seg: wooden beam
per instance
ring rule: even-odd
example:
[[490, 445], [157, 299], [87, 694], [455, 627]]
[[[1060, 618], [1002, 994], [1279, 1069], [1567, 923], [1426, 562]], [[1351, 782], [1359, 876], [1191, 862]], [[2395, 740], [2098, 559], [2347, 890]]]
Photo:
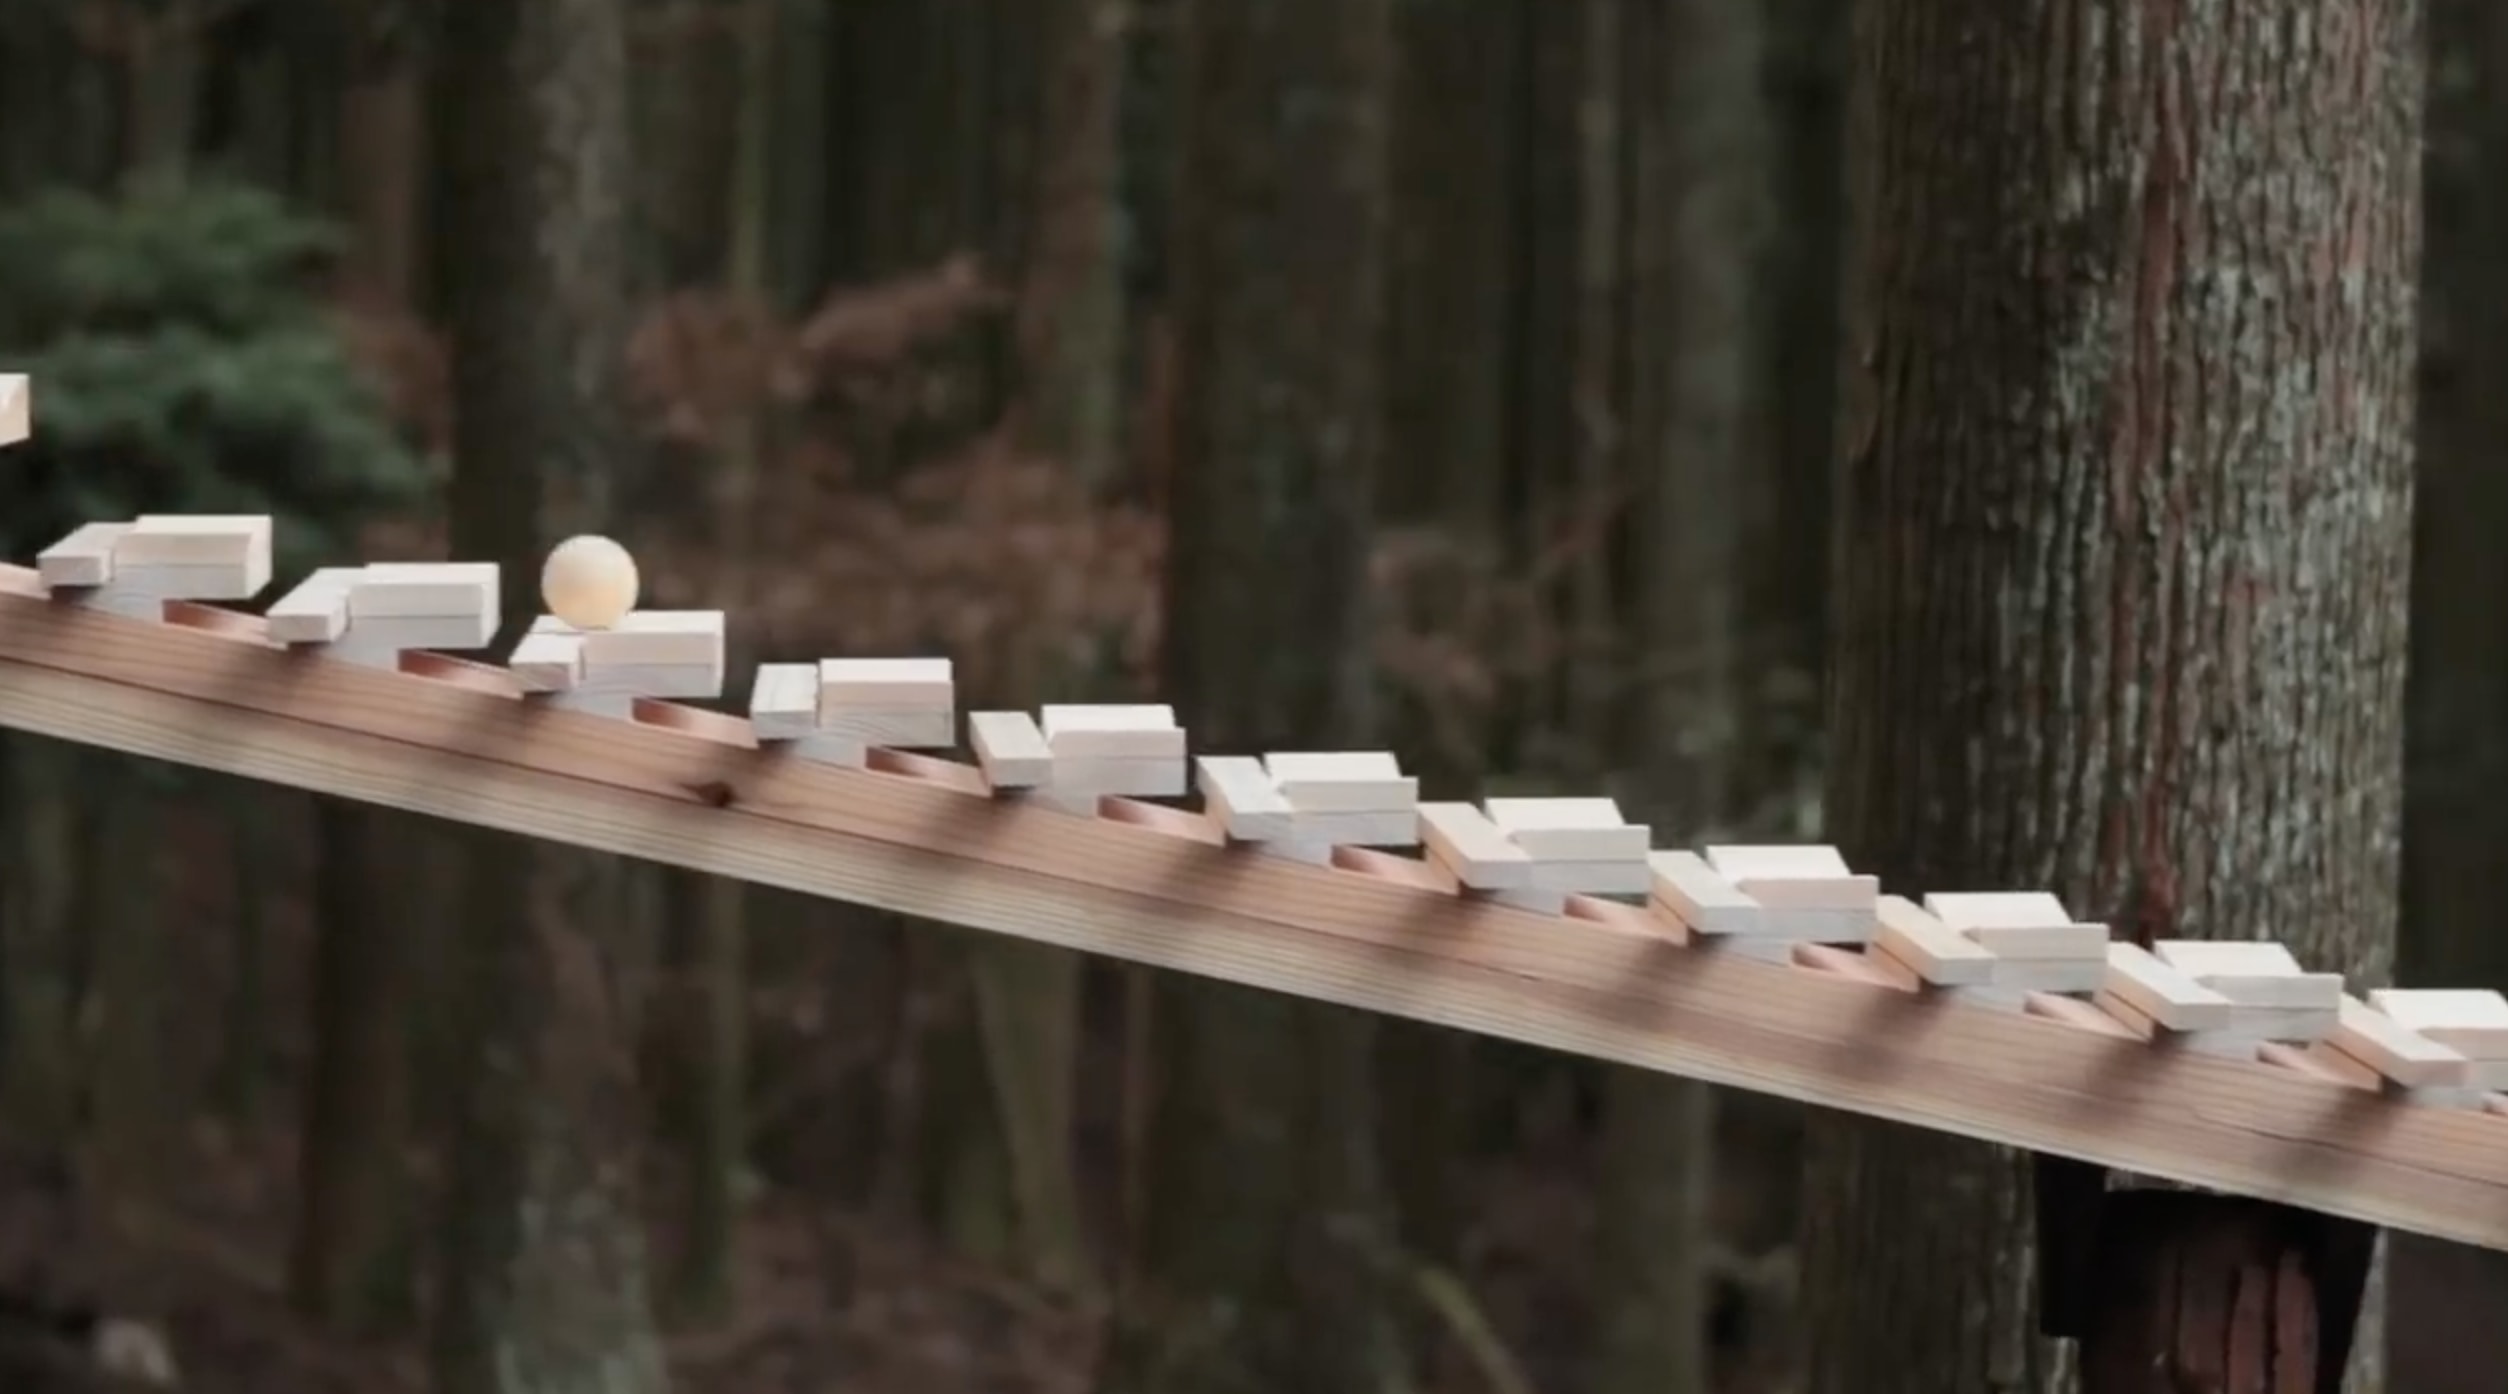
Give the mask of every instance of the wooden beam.
[[1785, 965], [1678, 942], [1639, 908], [1580, 900], [1569, 917], [1534, 914], [1462, 897], [1433, 864], [1384, 854], [1345, 853], [1330, 867], [1232, 850], [1200, 815], [1111, 799], [1098, 819], [992, 798], [974, 766], [895, 754], [847, 769], [757, 747], [745, 720], [653, 703], [637, 724], [525, 702], [506, 672], [419, 654], [397, 673], [272, 648], [258, 619], [180, 604], [162, 625], [48, 600], [32, 571], [0, 567], [0, 725], [1555, 1048], [2480, 1245], [2508, 1249], [2508, 1117], [2391, 1100], [2367, 1077], [2201, 1054], [2142, 1041], [2079, 1001], [2048, 1017], [1958, 1002], [1842, 950]]

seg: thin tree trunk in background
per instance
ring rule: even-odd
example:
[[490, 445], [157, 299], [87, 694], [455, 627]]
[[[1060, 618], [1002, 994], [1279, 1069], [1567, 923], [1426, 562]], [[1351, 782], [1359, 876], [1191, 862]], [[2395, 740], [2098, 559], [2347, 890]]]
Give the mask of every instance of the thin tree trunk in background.
[[165, 1028], [172, 999], [166, 938], [163, 791], [149, 786], [167, 777], [166, 767], [119, 755], [82, 751], [76, 857], [78, 888], [72, 900], [70, 928], [85, 959], [72, 1028], [84, 1065], [86, 1174], [110, 1204], [149, 1207], [166, 1175], [164, 1159], [173, 1135]]
[[413, 36], [403, 31], [415, 24], [409, 0], [365, 0], [359, 11], [365, 25], [349, 36], [348, 74], [339, 98], [339, 183], [346, 234], [348, 279], [405, 306], [420, 302], [423, 173], [426, 168], [423, 67]]
[[[613, 858], [499, 834], [471, 836], [452, 977], [465, 1030], [432, 1365], [437, 1394], [648, 1394], [668, 1387], [650, 1308], [634, 1159], [644, 1128], [634, 1071], [635, 1023], [647, 965], [626, 894], [634, 879]], [[452, 555], [501, 563], [509, 633], [536, 614], [539, 559], [556, 537], [606, 523], [616, 472], [629, 451], [617, 395], [626, 317], [628, 154], [623, 0], [468, 0], [440, 11], [438, 211], [458, 418], [449, 512]]]
[[1026, 428], [1033, 443], [1058, 457], [1088, 486], [1101, 489], [1116, 480], [1123, 457], [1123, 341], [1125, 308], [1119, 243], [1121, 153], [1117, 131], [1131, 13], [1129, 0], [1039, 0], [1037, 64], [1041, 102], [1037, 147], [1030, 176], [1032, 232], [1026, 244], [1017, 329]]
[[[1181, 12], [1174, 281], [1177, 324], [1176, 472], [1162, 658], [1166, 689], [1198, 744], [1217, 749], [1345, 748], [1371, 738], [1373, 670], [1368, 562], [1379, 423], [1391, 0], [1294, 0], [1262, 7], [1194, 0]], [[1363, 1014], [1178, 975], [1158, 979], [1160, 1094], [1142, 1289], [1120, 1332], [1105, 1387], [1174, 1393], [1294, 1389], [1315, 1394], [1374, 1394], [1399, 1382], [1400, 1357], [1382, 1288], [1388, 1232], [1375, 1146], [1371, 1022]]]
[[[1731, 825], [1744, 787], [1736, 730], [1745, 699], [1746, 562], [1735, 528], [1760, 470], [1749, 425], [1756, 361], [1754, 280], [1763, 207], [1764, 108], [1757, 84], [1762, 33], [1756, 10], [1715, 0], [1686, 0], [1670, 5], [1603, 0], [1621, 11], [1611, 42], [1594, 56], [1620, 66], [1618, 169], [1622, 184], [1618, 352], [1611, 401], [1640, 508], [1633, 534], [1641, 560], [1633, 606], [1640, 681], [1626, 709], [1640, 766], [1640, 815], [1678, 845]], [[1599, 1338], [1592, 1388], [1599, 1394], [1703, 1394], [1709, 1386], [1705, 1285], [1712, 1095], [1704, 1085], [1655, 1073], [1606, 1067], [1597, 1201]]]
[[408, 1104], [409, 1043], [403, 990], [411, 936], [425, 927], [411, 915], [408, 894], [393, 891], [407, 876], [386, 855], [411, 837], [440, 835], [430, 826], [338, 800], [321, 800], [316, 805], [312, 1048], [300, 1131], [300, 1211], [289, 1261], [290, 1296], [298, 1312], [333, 1330], [369, 1333], [396, 1303], [394, 1261], [401, 1252]]
[[[2508, 901], [2508, 803], [2498, 793], [2508, 782], [2508, 612], [2497, 600], [2508, 593], [2508, 473], [2498, 463], [2508, 432], [2508, 346], [2498, 331], [2508, 314], [2508, 186], [2508, 17], [2493, 0], [2430, 0], [2430, 75], [2420, 468], [2416, 503], [2401, 979], [2412, 986], [2508, 986], [2508, 938], [2497, 933], [2497, 908]], [[2412, 1236], [2395, 1236], [2389, 1349], [2394, 1394], [2486, 1394], [2508, 1355], [2508, 1329], [2478, 1317], [2508, 1300], [2508, 1255]]]
[[[2044, 887], [2123, 937], [2279, 938], [2309, 967], [2382, 982], [2393, 944], [2401, 779], [2420, 80], [2412, 6], [2152, 7], [2112, 0], [1923, 0], [1862, 10], [1857, 40], [1855, 257], [1850, 265], [1829, 823], [1847, 859], [1900, 892]], [[1812, 1394], [2000, 1394], [2061, 1384], [2061, 1361], [2036, 1335], [2035, 1250], [2048, 1251], [2048, 1325], [2090, 1337], [2081, 1362], [2098, 1394], [2172, 1391], [2225, 1378], [2203, 1369], [2236, 1339], [2304, 1367], [2311, 1322], [2339, 1330], [2367, 1264], [2369, 1231], [2275, 1209], [2264, 1234], [2263, 1293], [2237, 1313], [2102, 1309], [2136, 1274], [2173, 1262], [2191, 1286], [2228, 1285], [2256, 1239], [2241, 1202], [2163, 1191], [2100, 1196], [2097, 1177], [2038, 1167], [2039, 1197], [2067, 1203], [2033, 1230], [2031, 1169], [2007, 1151], [1824, 1113], [1812, 1119], [1803, 1254]]]

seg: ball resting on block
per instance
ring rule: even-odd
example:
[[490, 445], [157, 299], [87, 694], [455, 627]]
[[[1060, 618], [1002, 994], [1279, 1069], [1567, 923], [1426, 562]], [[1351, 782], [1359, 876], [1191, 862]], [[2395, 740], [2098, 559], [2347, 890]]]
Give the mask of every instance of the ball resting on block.
[[542, 596], [548, 613], [575, 629], [591, 631], [611, 629], [635, 608], [641, 582], [633, 557], [617, 542], [598, 535], [580, 535], [563, 541], [549, 553], [542, 574]]

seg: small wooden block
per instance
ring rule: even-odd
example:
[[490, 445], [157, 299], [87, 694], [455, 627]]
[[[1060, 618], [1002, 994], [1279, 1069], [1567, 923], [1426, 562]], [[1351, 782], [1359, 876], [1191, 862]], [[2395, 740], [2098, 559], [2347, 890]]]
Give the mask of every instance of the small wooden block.
[[617, 625], [607, 629], [586, 631], [582, 633], [584, 673], [591, 679], [609, 670], [685, 668], [714, 670], [718, 689], [726, 644], [725, 618], [722, 611], [633, 611], [621, 618]]
[[2063, 928], [2073, 923], [2072, 917], [2055, 895], [2044, 892], [1962, 892], [1927, 894], [1924, 907], [1951, 929], [1964, 933], [1977, 929]]
[[496, 615], [499, 605], [499, 567], [493, 563], [376, 563], [363, 567], [349, 593], [349, 611], [352, 619]]
[[762, 741], [798, 740], [808, 736], [817, 728], [820, 679], [818, 666], [810, 663], [759, 664], [754, 674], [749, 716], [755, 736]]
[[525, 692], [561, 692], [573, 689], [582, 679], [581, 634], [551, 617], [543, 616], [517, 644], [509, 657], [507, 667]]
[[2233, 1019], [2230, 999], [2205, 986], [2130, 941], [2117, 941], [2106, 944], [2102, 992], [2126, 1003], [2161, 1027], [2175, 1031], [2226, 1029]]
[[2155, 942], [2151, 952], [2165, 963], [2228, 998], [2235, 1006], [2317, 1011], [2330, 1021], [2337, 1012], [2344, 988], [2341, 974], [2305, 973], [2287, 950], [2279, 943], [2252, 941], [2168, 940]]
[[819, 732], [876, 746], [907, 749], [947, 748], [957, 744], [955, 713], [949, 708], [935, 708], [877, 711], [867, 710], [840, 710], [831, 712], [822, 706], [818, 720]]
[[1292, 812], [1290, 833], [1283, 842], [1307, 846], [1408, 847], [1420, 843], [1419, 818], [1416, 809], [1393, 811], [1322, 813]]
[[2340, 1005], [2336, 1030], [2328, 1039], [2330, 1045], [2404, 1088], [2461, 1087], [2471, 1082], [2472, 1062], [2462, 1053], [2400, 1023], [2391, 1016], [2346, 993]]
[[2043, 993], [2069, 994], [2088, 993], [2100, 989], [2105, 984], [2107, 969], [2104, 958], [2014, 958], [1998, 954], [1988, 975], [1987, 986]]
[[914, 709], [955, 710], [954, 662], [946, 657], [827, 659], [818, 663], [819, 701], [822, 713], [859, 709], [892, 712]]
[[1306, 812], [1381, 812], [1413, 809], [1418, 803], [1418, 780], [1401, 774], [1395, 756], [1387, 752], [1290, 752], [1266, 754], [1262, 766], [1277, 789], [1293, 808]]
[[1903, 896], [1886, 895], [1876, 898], [1876, 925], [1872, 938], [1873, 950], [1902, 962], [1928, 983], [1943, 986], [1983, 984], [1990, 981], [1996, 959], [1995, 954], [1943, 924], [1939, 919]]
[[1531, 856], [1508, 839], [1504, 832], [1477, 807], [1465, 802], [1430, 802], [1417, 805], [1419, 829], [1430, 857], [1447, 867], [1463, 885], [1474, 889], [1497, 890], [1530, 885]]
[[325, 644], [337, 641], [345, 634], [349, 623], [349, 596], [352, 583], [363, 567], [320, 568], [269, 606], [264, 615], [267, 635], [275, 642], [290, 644]]
[[967, 717], [969, 743], [990, 785], [996, 789], [1037, 787], [1048, 781], [1055, 760], [1037, 722], [1024, 711], [978, 711]]
[[1798, 845], [1713, 845], [1706, 848], [1707, 863], [1744, 893], [1769, 909], [1870, 910], [1879, 898], [1878, 877], [1852, 874], [1836, 847], [1804, 843]]
[[2076, 924], [2055, 926], [2006, 928], [1977, 928], [1964, 931], [1963, 936], [2004, 960], [2049, 960], [2103, 962], [2109, 938], [2105, 925]]
[[1174, 797], [1187, 793], [1187, 766], [1184, 758], [1071, 757], [1055, 752], [1044, 787], [1052, 792], [1093, 796]]
[[1175, 723], [1172, 707], [1164, 704], [1048, 705], [1041, 709], [1039, 727], [1054, 756], [1093, 759], [1167, 759], [1181, 762], [1186, 754], [1186, 735]]
[[1292, 831], [1292, 808], [1273, 783], [1261, 760], [1247, 756], [1205, 756], [1196, 760], [1197, 784], [1208, 814], [1232, 840], [1254, 842], [1286, 839]]
[[354, 612], [354, 589], [350, 594], [351, 616], [343, 640], [376, 650], [476, 650], [493, 644], [497, 627], [497, 616], [493, 608], [483, 613], [463, 615], [357, 617]]
[[1681, 850], [1652, 851], [1647, 858], [1653, 901], [1674, 919], [1696, 933], [1714, 935], [1745, 934], [1765, 918], [1766, 910], [1720, 875], [1699, 854]]
[[1535, 860], [1592, 861], [1627, 859], [1642, 863], [1650, 849], [1651, 830], [1647, 826], [1627, 824], [1613, 799], [1587, 797], [1583, 798], [1490, 798], [1483, 802], [1488, 819]]
[[113, 577], [115, 545], [132, 525], [127, 523], [87, 523], [38, 554], [38, 577], [49, 587], [95, 587], [107, 584]]
[[1526, 884], [1530, 889], [1599, 896], [1648, 894], [1652, 883], [1652, 871], [1643, 859], [1582, 860], [1535, 858], [1531, 864]]
[[2476, 1062], [2508, 1060], [2508, 997], [2488, 989], [2377, 989], [2370, 994], [2370, 1004], [2404, 1028]]
[[273, 522], [268, 515], [141, 515], [122, 537], [115, 548], [116, 563], [123, 566], [191, 566], [257, 568], [266, 586], [272, 550]]
[[[588, 663], [569, 692], [587, 696], [664, 699], [720, 697], [724, 681], [724, 668], [718, 664], [618, 664], [594, 670]], [[582, 636], [587, 642], [597, 631]]]
[[20, 443], [30, 438], [32, 426], [32, 390], [29, 378], [22, 374], [0, 374], [0, 447]]

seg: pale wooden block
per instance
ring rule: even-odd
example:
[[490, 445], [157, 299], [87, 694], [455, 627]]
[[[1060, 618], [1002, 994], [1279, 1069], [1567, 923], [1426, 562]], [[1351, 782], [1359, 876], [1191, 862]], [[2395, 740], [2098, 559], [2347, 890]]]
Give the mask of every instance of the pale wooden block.
[[1927, 894], [1924, 908], [1951, 929], [1964, 933], [1978, 929], [2061, 928], [2073, 925], [2073, 918], [2056, 896], [2045, 892], [1952, 892]]
[[2335, 1018], [2344, 989], [2341, 974], [2307, 973], [2280, 943], [2253, 941], [2167, 940], [2154, 943], [2151, 951], [2164, 962], [2218, 992], [2238, 1006], [2320, 1012], [2329, 1023]]
[[97, 522], [85, 524], [38, 554], [37, 567], [39, 578], [49, 587], [95, 587], [105, 585], [113, 578], [115, 545], [132, 525], [128, 523]]
[[582, 679], [581, 634], [559, 620], [543, 616], [512, 650], [507, 666], [521, 688], [528, 692], [561, 692], [574, 688]]
[[1925, 981], [1940, 986], [1974, 985], [1990, 981], [1996, 955], [1942, 923], [1939, 919], [1903, 896], [1886, 895], [1876, 898], [1875, 925], [1871, 941], [1874, 949], [1906, 965]]
[[818, 665], [819, 701], [822, 712], [865, 709], [887, 712], [922, 708], [955, 709], [954, 663], [948, 657], [894, 657], [878, 658], [822, 659]]
[[1771, 907], [1764, 910], [1759, 924], [1732, 937], [1768, 939], [1775, 942], [1812, 943], [1839, 946], [1868, 944], [1879, 927], [1874, 907], [1844, 908]]
[[1653, 875], [1645, 860], [1633, 858], [1599, 860], [1535, 859], [1531, 863], [1526, 884], [1530, 889], [1603, 896], [1633, 896], [1649, 893]]
[[1311, 812], [1374, 812], [1410, 809], [1418, 803], [1418, 780], [1401, 773], [1395, 756], [1388, 752], [1275, 752], [1262, 757], [1264, 769], [1282, 796], [1297, 810]]
[[1474, 898], [1537, 914], [1564, 915], [1569, 892], [1526, 885], [1491, 889], [1471, 889], [1466, 892]]
[[1595, 797], [1565, 798], [1501, 798], [1487, 798], [1483, 804], [1488, 818], [1518, 847], [1537, 860], [1586, 861], [1632, 859], [1642, 862], [1650, 848], [1651, 828], [1626, 823], [1614, 799]]
[[0, 447], [20, 443], [29, 438], [32, 428], [32, 390], [29, 378], [23, 374], [0, 374]]
[[2102, 992], [2128, 1003], [2158, 1025], [2174, 1032], [2227, 1028], [2233, 1016], [2230, 999], [2205, 986], [2131, 941], [2114, 941], [2107, 944]]
[[1765, 917], [1765, 909], [1716, 872], [1702, 856], [1686, 850], [1650, 851], [1647, 861], [1652, 880], [1651, 899], [1679, 923], [1699, 934], [1727, 935], [1745, 932]]
[[1476, 806], [1462, 802], [1430, 802], [1417, 805], [1419, 830], [1430, 856], [1449, 869], [1465, 887], [1493, 891], [1530, 885], [1531, 858]]
[[813, 734], [818, 724], [820, 673], [817, 665], [808, 663], [759, 664], [754, 674], [750, 708], [752, 731], [759, 740], [791, 741]]
[[497, 614], [388, 616], [360, 618], [354, 614], [354, 590], [350, 593], [351, 615], [343, 642], [353, 642], [374, 649], [415, 650], [423, 649], [474, 650], [489, 647], [494, 641], [497, 625]]
[[196, 566], [258, 569], [267, 581], [273, 542], [273, 519], [267, 515], [140, 515], [116, 544], [116, 563], [131, 566]]
[[1186, 753], [1186, 735], [1175, 723], [1172, 707], [1164, 704], [1059, 704], [1042, 707], [1038, 723], [1055, 757], [1182, 760]]
[[1198, 788], [1209, 814], [1232, 840], [1252, 842], [1285, 840], [1292, 832], [1292, 808], [1273, 783], [1261, 760], [1248, 756], [1204, 756], [1195, 761]]
[[269, 606], [264, 615], [268, 636], [275, 642], [291, 644], [327, 644], [341, 639], [349, 624], [348, 602], [351, 584], [362, 567], [319, 568]]
[[901, 749], [949, 748], [957, 743], [955, 714], [949, 708], [875, 711], [869, 710], [841, 710], [831, 713], [822, 706], [818, 721], [819, 730], [829, 734], [860, 741], [868, 745]]
[[1293, 810], [1288, 841], [1313, 846], [1409, 847], [1420, 842], [1419, 819], [1416, 809], [1393, 811], [1323, 813], [1309, 813]]
[[1044, 787], [1057, 793], [1141, 797], [1175, 797], [1187, 793], [1187, 763], [1183, 758], [1069, 757], [1056, 752]]
[[2076, 924], [2072, 925], [2001, 928], [1980, 928], [1964, 931], [1964, 936], [1998, 957], [2009, 960], [2056, 960], [2102, 962], [2109, 939], [2105, 925]]
[[[595, 669], [587, 663], [569, 692], [589, 696], [640, 697], [658, 699], [720, 697], [725, 678], [724, 666], [718, 662], [710, 664], [621, 664]], [[579, 637], [587, 643], [601, 631], [590, 631]]]
[[2340, 1027], [2339, 1007], [2325, 1008], [2255, 1005], [2240, 1002], [2233, 996], [2229, 1026], [2218, 1033], [2196, 1032], [2193, 1036], [2214, 1035], [2265, 1042], [2302, 1043], [2330, 1038]]
[[1769, 909], [1870, 910], [1879, 896], [1878, 877], [1851, 873], [1836, 847], [1817, 844], [1792, 845], [1712, 845], [1705, 849], [1708, 864], [1742, 891]]
[[2394, 1017], [2346, 993], [2339, 1006], [2337, 1029], [2327, 1038], [2332, 1047], [2378, 1072], [2383, 1077], [2404, 1088], [2461, 1087], [2471, 1081], [2471, 1063], [2463, 1053], [2397, 1021]]
[[1997, 955], [1987, 977], [1986, 986], [2034, 992], [2077, 994], [2094, 992], [2105, 984], [2107, 969], [2104, 959], [2039, 959], [2013, 958]]
[[714, 683], [719, 691], [726, 644], [725, 617], [722, 611], [633, 611], [609, 629], [583, 631], [583, 667], [588, 679], [610, 670], [645, 669], [709, 668], [717, 674]]
[[990, 785], [995, 789], [1036, 787], [1048, 781], [1055, 760], [1036, 720], [1023, 711], [981, 711], [970, 713], [967, 719], [969, 742]]
[[2508, 1059], [2508, 998], [2496, 991], [2484, 989], [2376, 989], [2370, 995], [2370, 1003], [2402, 1027], [2477, 1062]]
[[469, 616], [484, 615], [495, 617], [499, 611], [499, 567], [494, 563], [374, 563], [361, 568], [348, 594], [351, 619]]
[[135, 564], [117, 556], [114, 575], [107, 587], [166, 599], [211, 600], [250, 600], [268, 587], [272, 574], [267, 560], [232, 564]]

